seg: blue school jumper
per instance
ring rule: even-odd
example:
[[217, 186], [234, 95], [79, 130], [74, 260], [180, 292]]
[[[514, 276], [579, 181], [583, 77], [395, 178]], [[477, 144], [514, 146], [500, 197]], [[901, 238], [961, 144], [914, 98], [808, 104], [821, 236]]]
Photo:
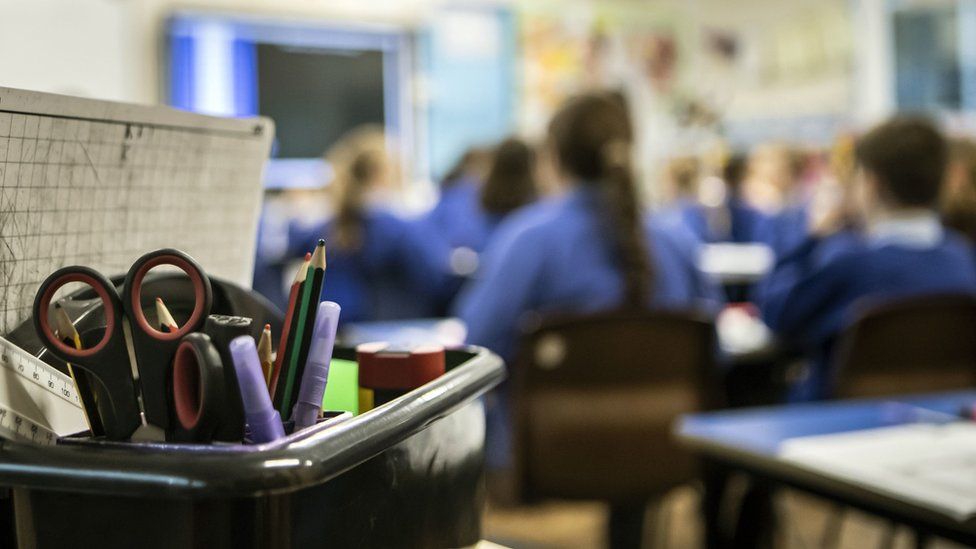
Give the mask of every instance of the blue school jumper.
[[[621, 305], [624, 290], [622, 278], [600, 220], [594, 191], [579, 188], [563, 197], [531, 205], [513, 214], [501, 224], [497, 234], [483, 255], [482, 267], [477, 277], [461, 294], [455, 311], [468, 325], [468, 341], [488, 347], [507, 359], [512, 359], [518, 335], [517, 324], [524, 313], [589, 312], [616, 308]], [[649, 306], [680, 308], [700, 305], [712, 308], [720, 301], [718, 290], [695, 267], [697, 250], [693, 240], [675, 235], [653, 222], [647, 222], [646, 232], [654, 273], [653, 299]]]
[[790, 396], [793, 401], [829, 398], [831, 377], [828, 367], [832, 344], [837, 335], [851, 323], [854, 304], [863, 299], [892, 299], [936, 293], [976, 293], [976, 264], [971, 251], [958, 235], [944, 231], [934, 216], [906, 221], [895, 221], [878, 225], [871, 234], [858, 238], [843, 234], [823, 240], [811, 238], [781, 259], [763, 286], [759, 305], [764, 320], [770, 328], [785, 340], [805, 349], [812, 360], [810, 375], [798, 385]]
[[430, 231], [431, 236], [444, 240], [451, 248], [466, 247], [478, 252], [482, 251], [497, 221], [483, 211], [480, 202], [480, 184], [473, 177], [463, 177], [452, 185], [442, 190], [440, 198], [430, 212], [419, 220], [422, 229]]
[[796, 205], [788, 206], [781, 211], [773, 215], [764, 216], [759, 220], [756, 228], [758, 241], [769, 245], [777, 258], [783, 257], [790, 252], [796, 249], [809, 238], [808, 223], [809, 214], [807, 204], [798, 204]]
[[[677, 222], [682, 224], [698, 238], [702, 243], [749, 243], [759, 241], [768, 222], [763, 214], [737, 198], [732, 198], [720, 207], [725, 212], [716, 211], [712, 212], [709, 208], [695, 202], [685, 201], [677, 205], [671, 210], [666, 210], [662, 216], [668, 224]], [[709, 222], [709, 214], [717, 215], [724, 213], [728, 216], [728, 227], [712, 227]]]
[[441, 293], [449, 276], [449, 249], [436, 239], [426, 238], [416, 225], [389, 212], [375, 209], [365, 214], [362, 242], [357, 250], [344, 250], [329, 243], [334, 224], [331, 220], [307, 231], [295, 241], [292, 247], [296, 254], [313, 249], [318, 238], [325, 238], [327, 243], [327, 266], [321, 299], [337, 302], [342, 308], [342, 322], [368, 321], [426, 317], [433, 315], [433, 303], [441, 299]]

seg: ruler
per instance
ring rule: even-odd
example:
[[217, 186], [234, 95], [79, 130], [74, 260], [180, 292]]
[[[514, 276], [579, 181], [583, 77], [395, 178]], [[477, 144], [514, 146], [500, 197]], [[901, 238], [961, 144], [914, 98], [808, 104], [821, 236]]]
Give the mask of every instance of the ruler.
[[86, 430], [87, 426], [79, 396], [72, 378], [49, 365], [0, 336], [0, 436], [12, 439], [29, 441], [42, 444], [55, 444], [57, 437]]
[[53, 445], [57, 442], [58, 434], [46, 426], [19, 413], [0, 402], [0, 437], [15, 440], [24, 440], [45, 445]]
[[49, 365], [0, 336], [0, 366], [8, 369], [32, 383], [72, 404], [80, 409], [82, 405], [74, 383], [70, 376]]

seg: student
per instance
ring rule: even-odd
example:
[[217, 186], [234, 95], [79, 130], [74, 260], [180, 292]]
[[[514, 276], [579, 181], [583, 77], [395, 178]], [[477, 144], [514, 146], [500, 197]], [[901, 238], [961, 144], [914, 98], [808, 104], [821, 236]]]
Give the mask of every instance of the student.
[[[976, 265], [970, 249], [958, 236], [943, 230], [936, 211], [946, 163], [947, 145], [941, 134], [926, 120], [914, 118], [896, 118], [879, 126], [863, 137], [857, 146], [856, 154], [862, 175], [856, 182], [857, 212], [865, 229], [859, 236], [836, 231], [843, 216], [823, 216], [813, 228], [813, 236], [779, 262], [765, 283], [759, 305], [765, 322], [782, 338], [807, 350], [813, 360], [811, 374], [791, 395], [794, 400], [819, 399], [830, 395], [830, 374], [826, 366], [833, 340], [851, 319], [854, 305], [865, 298], [882, 299], [945, 292], [976, 292]], [[824, 247], [834, 248], [825, 258]]]
[[799, 154], [786, 148], [759, 148], [754, 160], [755, 170], [759, 173], [756, 179], [778, 181], [775, 186], [780, 197], [775, 203], [767, 202], [764, 207], [768, 209], [758, 228], [760, 241], [770, 246], [777, 258], [781, 258], [801, 245], [810, 236], [809, 227], [814, 223], [811, 219], [830, 215], [822, 210], [837, 210], [838, 202], [847, 198], [855, 167], [854, 153], [855, 141], [852, 136], [845, 134], [839, 136], [831, 147], [826, 177], [820, 178], [811, 192], [801, 189], [802, 162]]
[[311, 250], [319, 237], [326, 238], [328, 264], [322, 299], [334, 301], [341, 305], [343, 322], [431, 316], [432, 302], [437, 300], [448, 274], [448, 250], [435, 239], [426, 238], [415, 226], [389, 211], [395, 170], [387, 151], [382, 130], [367, 127], [355, 130], [342, 139], [328, 155], [335, 174], [333, 184], [336, 195], [336, 212], [332, 219], [306, 232], [292, 247], [296, 253]]
[[[565, 104], [549, 125], [547, 155], [566, 195], [525, 207], [504, 220], [483, 255], [479, 276], [462, 292], [455, 312], [468, 326], [468, 341], [492, 349], [507, 360], [514, 358], [521, 319], [527, 313], [585, 312], [627, 307], [672, 307], [713, 306], [719, 293], [696, 270], [691, 248], [678, 244], [666, 232], [647, 222], [641, 214], [630, 164], [631, 127], [625, 111], [610, 97], [592, 94], [574, 99]], [[509, 468], [511, 456], [507, 397], [504, 386], [491, 396], [487, 406], [488, 468], [497, 471]]]
[[[438, 202], [420, 221], [421, 228], [437, 238], [441, 238], [452, 248], [468, 248], [479, 252], [487, 236], [487, 229], [480, 215], [479, 199], [483, 182], [492, 158], [491, 150], [484, 148], [471, 148], [463, 154], [442, 181]], [[476, 222], [472, 222], [472, 216], [476, 216]]]
[[504, 218], [513, 212], [535, 201], [538, 195], [538, 190], [535, 179], [536, 175], [535, 153], [531, 147], [523, 141], [516, 138], [508, 138], [500, 143], [495, 150], [489, 171], [480, 193], [480, 212], [485, 216], [489, 235]]
[[946, 226], [959, 232], [969, 239], [972, 244], [976, 247], [976, 142], [961, 139], [953, 142], [951, 147], [949, 167], [947, 171], [946, 183], [940, 200], [943, 221]]
[[707, 242], [709, 229], [700, 204], [698, 200], [699, 180], [701, 176], [701, 168], [699, 160], [693, 157], [678, 157], [669, 161], [664, 173], [665, 187], [669, 197], [669, 204], [655, 213], [656, 222], [675, 231], [683, 231], [694, 236], [698, 242]]
[[623, 307], [690, 307], [719, 294], [697, 271], [690, 250], [680, 247], [667, 233], [644, 221], [639, 205], [630, 163], [630, 148], [633, 138], [630, 123], [619, 103], [604, 95], [590, 94], [569, 101], [554, 118], [549, 126], [548, 151], [566, 192], [564, 196], [525, 207], [503, 222], [485, 254], [479, 275], [461, 295], [456, 312], [467, 324], [469, 341], [492, 349], [511, 360], [518, 336], [517, 324], [524, 313], [584, 312]]
[[712, 223], [716, 228], [713, 233], [715, 240], [721, 242], [746, 243], [756, 242], [760, 236], [760, 230], [766, 216], [758, 210], [746, 203], [742, 195], [748, 168], [748, 159], [744, 155], [736, 154], [727, 161], [723, 169], [722, 176], [726, 191], [726, 198], [723, 204], [714, 209], [720, 213], [719, 220], [723, 217], [728, 220], [724, 223]]

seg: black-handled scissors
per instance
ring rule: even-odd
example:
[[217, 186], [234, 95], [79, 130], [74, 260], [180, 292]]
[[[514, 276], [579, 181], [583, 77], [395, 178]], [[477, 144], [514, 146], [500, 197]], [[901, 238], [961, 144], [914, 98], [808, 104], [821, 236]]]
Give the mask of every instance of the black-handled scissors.
[[[169, 378], [173, 359], [183, 337], [200, 329], [210, 312], [212, 304], [212, 290], [209, 279], [201, 267], [185, 253], [172, 249], [161, 249], [139, 257], [128, 272], [121, 295], [107, 277], [88, 267], [78, 266], [66, 267], [55, 272], [42, 283], [35, 298], [33, 316], [36, 330], [47, 347], [58, 357], [91, 373], [104, 387], [109, 396], [110, 406], [99, 406], [107, 437], [118, 440], [127, 439], [141, 424], [138, 396], [141, 392], [147, 422], [169, 431], [171, 425], [170, 386]], [[87, 284], [103, 302], [106, 328], [100, 341], [92, 347], [79, 350], [67, 345], [56, 336], [49, 316], [53, 299], [59, 289], [72, 282]], [[193, 287], [194, 307], [189, 319], [177, 330], [167, 333], [154, 328], [147, 319], [142, 306], [142, 284], [151, 268], [164, 265], [177, 267], [187, 275]], [[132, 353], [136, 362], [135, 370], [130, 362], [130, 346], [124, 326], [130, 324]], [[138, 385], [133, 378], [133, 370], [138, 371]]]
[[[202, 442], [213, 440], [214, 434], [220, 425], [226, 405], [225, 374], [221, 356], [208, 335], [201, 333], [188, 334], [180, 343], [173, 360], [172, 375], [174, 424], [172, 429], [173, 439], [177, 441]], [[230, 369], [234, 365], [225, 365]]]

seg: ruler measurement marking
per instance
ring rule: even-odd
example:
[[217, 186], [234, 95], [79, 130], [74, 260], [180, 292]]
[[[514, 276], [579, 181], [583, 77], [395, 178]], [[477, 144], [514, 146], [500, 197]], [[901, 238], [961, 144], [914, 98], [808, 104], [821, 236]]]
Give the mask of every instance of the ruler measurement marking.
[[10, 439], [21, 439], [44, 445], [55, 445], [58, 438], [56, 433], [32, 420], [15, 412], [4, 404], [0, 402], [0, 436]]
[[67, 375], [37, 359], [5, 339], [0, 338], [0, 365], [23, 377], [29, 381], [75, 406], [81, 408], [80, 400], [73, 380]]

